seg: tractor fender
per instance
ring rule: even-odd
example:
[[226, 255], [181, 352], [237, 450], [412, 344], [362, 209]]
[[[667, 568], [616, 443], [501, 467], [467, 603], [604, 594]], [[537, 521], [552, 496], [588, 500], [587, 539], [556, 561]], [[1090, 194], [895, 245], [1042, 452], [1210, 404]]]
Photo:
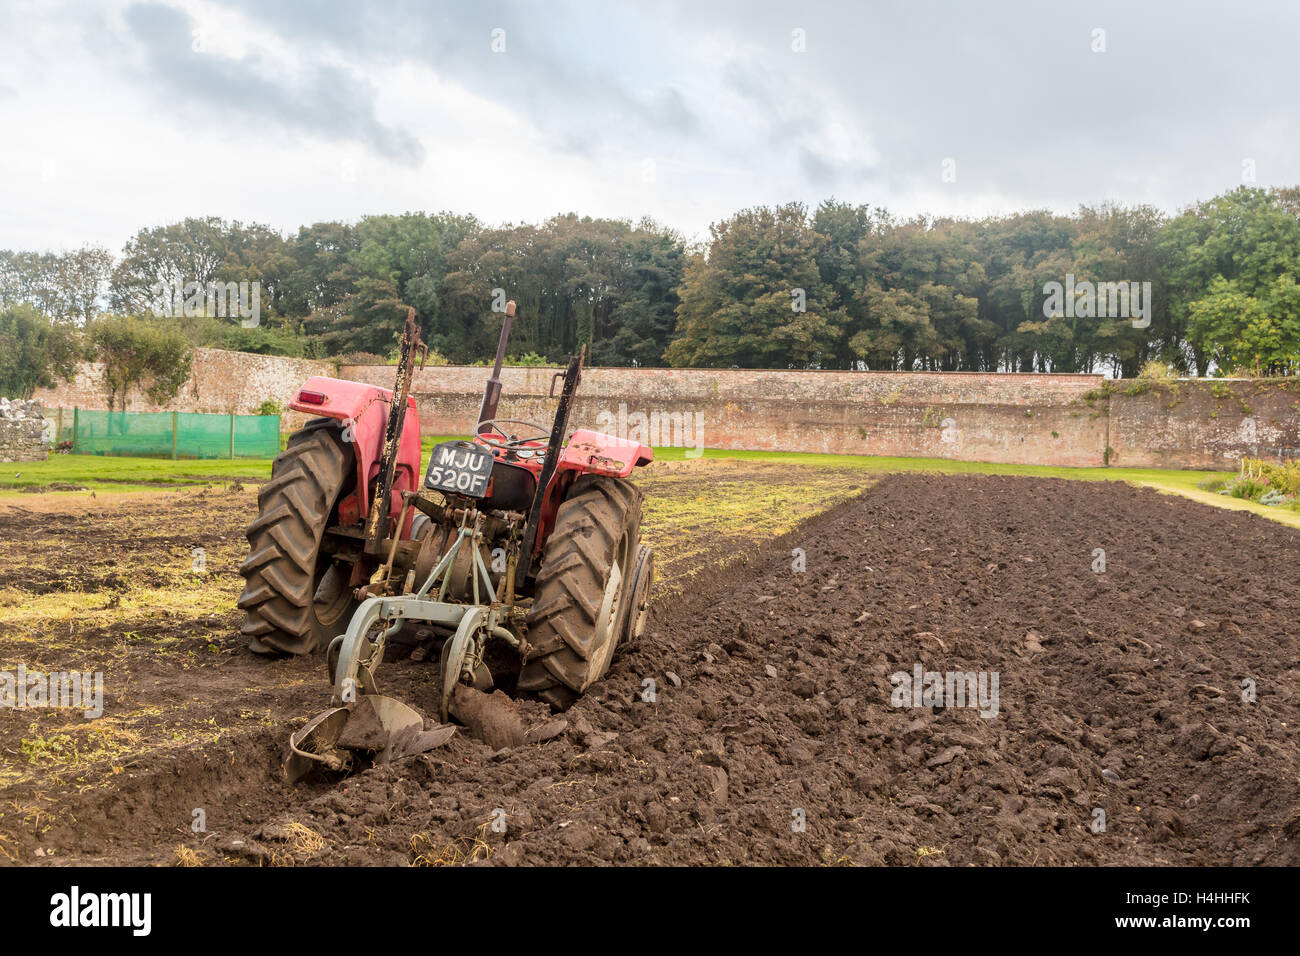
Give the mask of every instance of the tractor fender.
[[[290, 409], [319, 417], [331, 418], [343, 422], [343, 439], [354, 444], [357, 472], [357, 490], [340, 502], [339, 519], [342, 525], [360, 524], [369, 510], [371, 489], [379, 471], [389, 409], [393, 394], [391, 390], [367, 384], [321, 376], [313, 376], [307, 380], [289, 404]], [[417, 490], [419, 481], [421, 452], [419, 419], [415, 399], [411, 396], [406, 410], [393, 484], [390, 514], [397, 515], [401, 509], [401, 492]]]
[[622, 478], [627, 478], [635, 467], [649, 464], [655, 457], [651, 447], [637, 442], [587, 430], [580, 429], [574, 431], [557, 464], [557, 469]]

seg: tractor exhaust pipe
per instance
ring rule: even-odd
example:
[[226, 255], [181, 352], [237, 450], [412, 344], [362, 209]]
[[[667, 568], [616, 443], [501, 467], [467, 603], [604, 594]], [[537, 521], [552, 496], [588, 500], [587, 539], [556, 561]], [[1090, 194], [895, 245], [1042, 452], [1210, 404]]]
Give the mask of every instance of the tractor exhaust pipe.
[[506, 305], [493, 371], [486, 384], [476, 427], [475, 434], [482, 433], [482, 425], [495, 418], [502, 389], [500, 377], [505, 356], [505, 350], [513, 318], [516, 312], [516, 304], [512, 299]]

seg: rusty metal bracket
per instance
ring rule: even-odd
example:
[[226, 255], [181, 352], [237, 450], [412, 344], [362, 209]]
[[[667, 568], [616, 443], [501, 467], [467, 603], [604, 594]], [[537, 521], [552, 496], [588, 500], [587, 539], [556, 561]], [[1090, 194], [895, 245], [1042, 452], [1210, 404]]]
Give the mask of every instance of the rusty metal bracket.
[[398, 371], [388, 415], [378, 478], [365, 528], [365, 551], [371, 554], [380, 554], [387, 529], [387, 517], [391, 509], [390, 499], [413, 375], [415, 354], [423, 348], [415, 321], [415, 309], [409, 307], [401, 340]]

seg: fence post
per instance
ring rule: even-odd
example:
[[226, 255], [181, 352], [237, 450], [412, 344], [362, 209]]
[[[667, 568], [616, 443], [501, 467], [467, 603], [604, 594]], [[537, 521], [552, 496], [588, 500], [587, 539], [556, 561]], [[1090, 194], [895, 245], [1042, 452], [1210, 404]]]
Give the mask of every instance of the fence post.
[[235, 414], [231, 412], [230, 419], [230, 459], [233, 461], [235, 457]]
[[177, 460], [178, 442], [178, 413], [174, 410], [172, 413], [172, 451], [171, 456], [172, 460]]
[[63, 413], [64, 409], [60, 407], [57, 413], [56, 438], [55, 444], [57, 454], [58, 446], [62, 443], [63, 420]]
[[78, 435], [79, 411], [79, 407], [74, 407], [73, 436], [72, 440], [73, 444], [71, 451], [77, 454], [77, 449], [76, 442]]

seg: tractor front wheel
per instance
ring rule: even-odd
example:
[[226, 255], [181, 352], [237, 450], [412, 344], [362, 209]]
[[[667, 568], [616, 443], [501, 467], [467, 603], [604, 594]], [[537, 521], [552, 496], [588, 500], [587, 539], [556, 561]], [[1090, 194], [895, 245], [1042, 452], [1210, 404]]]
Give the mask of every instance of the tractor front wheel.
[[343, 631], [356, 604], [348, 584], [352, 566], [321, 549], [325, 530], [335, 518], [338, 502], [355, 483], [355, 461], [353, 447], [341, 439], [337, 421], [316, 418], [290, 438], [286, 450], [274, 460], [271, 480], [259, 488], [259, 516], [246, 530], [251, 552], [238, 571], [247, 581], [237, 606], [247, 614], [242, 630], [252, 650], [259, 653], [309, 654], [321, 648]]
[[564, 710], [607, 672], [631, 607], [631, 596], [640, 525], [642, 495], [632, 484], [620, 479], [590, 475], [577, 478], [557, 512], [556, 522], [544, 546], [533, 603], [527, 619], [528, 655], [518, 678], [518, 689], [541, 698], [557, 710]]

